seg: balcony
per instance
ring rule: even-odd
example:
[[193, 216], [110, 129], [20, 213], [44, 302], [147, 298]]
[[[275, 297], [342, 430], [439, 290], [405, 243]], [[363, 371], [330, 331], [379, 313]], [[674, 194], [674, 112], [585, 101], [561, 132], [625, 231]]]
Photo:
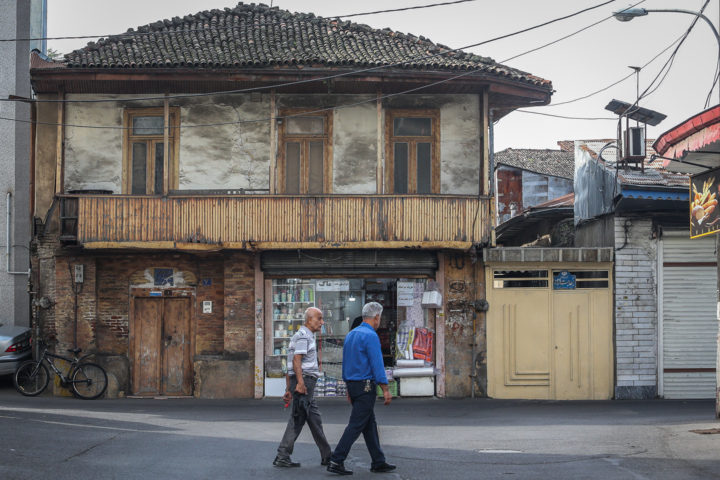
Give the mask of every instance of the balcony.
[[436, 248], [469, 249], [473, 244], [488, 242], [490, 237], [490, 201], [489, 197], [437, 195], [432, 196], [340, 195], [316, 196], [247, 195], [192, 195], [184, 194], [165, 197], [114, 195], [63, 195], [61, 199], [61, 240], [75, 241], [88, 249], [117, 249], [128, 248], [194, 250], [244, 249], [257, 250], [311, 248]]

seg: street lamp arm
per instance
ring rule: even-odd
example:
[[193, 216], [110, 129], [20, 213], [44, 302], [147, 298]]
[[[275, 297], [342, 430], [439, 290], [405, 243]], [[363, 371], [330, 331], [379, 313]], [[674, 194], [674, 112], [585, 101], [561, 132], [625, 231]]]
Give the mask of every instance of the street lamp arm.
[[694, 15], [706, 21], [711, 28], [719, 44], [720, 44], [720, 36], [716, 28], [712, 22], [706, 16], [701, 13], [693, 11], [681, 9], [644, 9], [645, 12], [658, 12], [682, 13]]

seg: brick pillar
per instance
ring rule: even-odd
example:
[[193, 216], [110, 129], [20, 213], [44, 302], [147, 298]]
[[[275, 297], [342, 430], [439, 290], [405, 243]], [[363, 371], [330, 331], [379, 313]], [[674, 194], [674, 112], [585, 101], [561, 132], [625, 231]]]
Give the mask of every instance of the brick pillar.
[[[217, 378], [212, 380], [212, 384], [225, 383], [223, 397], [254, 398], [255, 332], [254, 290], [255, 278], [254, 255], [247, 252], [230, 252], [225, 255], [224, 262], [224, 333], [223, 360], [234, 363], [226, 368], [215, 367], [215, 375], [230, 375], [234, 378]], [[203, 388], [210, 386], [210, 379], [203, 379]]]

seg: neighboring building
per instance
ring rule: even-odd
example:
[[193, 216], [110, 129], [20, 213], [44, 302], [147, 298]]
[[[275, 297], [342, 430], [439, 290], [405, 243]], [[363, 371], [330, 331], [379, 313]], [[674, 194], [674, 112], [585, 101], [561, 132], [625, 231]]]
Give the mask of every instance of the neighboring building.
[[637, 168], [616, 167], [614, 150], [606, 150], [601, 161], [597, 155], [603, 142], [578, 141], [576, 145], [575, 218], [576, 225], [575, 245], [586, 247], [613, 247], [615, 251], [615, 346], [617, 378], [614, 398], [715, 398], [716, 321], [716, 270], [715, 243], [712, 237], [690, 241], [688, 229], [689, 176], [666, 171], [659, 159], [651, 163], [646, 158], [644, 174]]
[[[0, 193], [6, 214], [10, 216], [10, 231], [7, 230], [8, 221], [1, 222], [0, 233], [6, 254], [0, 274], [0, 324], [28, 326], [30, 321], [30, 300], [28, 292], [29, 249], [31, 233], [29, 161], [31, 138], [31, 108], [28, 103], [16, 102], [1, 102], [0, 107], [0, 118], [17, 120], [0, 120]], [[32, 94], [29, 75], [30, 42], [0, 42], [0, 98], [6, 99], [11, 95], [29, 98]], [[37, 10], [38, 5], [44, 3], [35, 1], [0, 0], [0, 39], [30, 38], [34, 32], [43, 32], [46, 24], [45, 12]]]
[[515, 149], [509, 148], [496, 153], [494, 159], [496, 165], [495, 170], [497, 216], [496, 220], [499, 225], [522, 212], [539, 204], [550, 201], [573, 192], [574, 162], [574, 151], [562, 149], [562, 142], [558, 142], [562, 150], [537, 149]]
[[[474, 55], [448, 49], [425, 38], [256, 5], [241, 5], [165, 20], [95, 42], [55, 63], [33, 57], [32, 81], [39, 100], [65, 99], [67, 103], [39, 103], [35, 149], [36, 199], [33, 215], [40, 225], [33, 246], [33, 289], [46, 299], [38, 313], [43, 332], [58, 352], [74, 345], [76, 333], [79, 347], [96, 357], [129, 395], [194, 395], [208, 398], [281, 396], [285, 381], [278, 376], [287, 342], [302, 320], [302, 311], [312, 304], [324, 310], [326, 325], [319, 340], [320, 365], [330, 378], [339, 376], [343, 338], [364, 301], [380, 301], [386, 308], [380, 332], [387, 365], [392, 366], [394, 337], [403, 324], [434, 329], [433, 359], [440, 372], [428, 391], [439, 396], [468, 396], [474, 384], [482, 396], [487, 386], [484, 313], [485, 270], [476, 250], [491, 244], [492, 208], [490, 197], [489, 110], [496, 120], [516, 108], [550, 101], [552, 83]], [[435, 288], [443, 294], [442, 310], [420, 308], [421, 292]], [[74, 284], [75, 267], [83, 266], [84, 285]], [[469, 345], [476, 333], [479, 346], [473, 359]]]
[[567, 247], [574, 246], [574, 224], [573, 220], [574, 212], [574, 192], [531, 207], [496, 227], [496, 240], [498, 245], [507, 246], [542, 246], [546, 247], [555, 246]]
[[[712, 309], [716, 284], [720, 289], [720, 269], [712, 266], [718, 264], [718, 245], [717, 226], [713, 227], [715, 233], [689, 241], [688, 214], [690, 209], [686, 207], [682, 246], [679, 257], [686, 262], [692, 259], [703, 263], [687, 267], [683, 272], [683, 293], [680, 299], [684, 300], [673, 319], [681, 328], [669, 332], [673, 340], [681, 343], [685, 350], [685, 356], [668, 358], [667, 366], [684, 368], [684, 381], [695, 385], [703, 384], [703, 392], [711, 398], [711, 387], [715, 386], [716, 416], [720, 418], [720, 336], [718, 332], [718, 319], [713, 317]], [[663, 167], [670, 171], [694, 175], [703, 174], [715, 176], [712, 170], [720, 167], [720, 105], [716, 105], [690, 118], [662, 134], [653, 145], [658, 155], [664, 156]], [[688, 315], [688, 311], [695, 313], [698, 303], [704, 306], [702, 316]], [[692, 182], [698, 185], [706, 180], [705, 175]], [[719, 184], [712, 181], [708, 188], [714, 191]], [[720, 316], [720, 303], [715, 313]], [[715, 222], [708, 218], [710, 224]]]

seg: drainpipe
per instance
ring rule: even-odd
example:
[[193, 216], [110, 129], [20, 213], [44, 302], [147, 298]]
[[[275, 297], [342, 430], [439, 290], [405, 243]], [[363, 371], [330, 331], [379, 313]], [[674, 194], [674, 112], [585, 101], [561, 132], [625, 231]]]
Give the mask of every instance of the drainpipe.
[[14, 272], [10, 271], [11, 253], [11, 208], [10, 203], [12, 194], [9, 191], [7, 194], [7, 202], [6, 209], [7, 213], [6, 228], [6, 273], [13, 275], [26, 275], [30, 276], [31, 270], [29, 269], [25, 272]]
[[477, 312], [473, 310], [473, 320], [472, 355], [472, 372], [471, 379], [472, 377], [471, 392], [471, 398], [475, 398], [476, 381], [477, 377], [476, 364], [476, 349], [477, 345], [476, 336], [476, 328]]

